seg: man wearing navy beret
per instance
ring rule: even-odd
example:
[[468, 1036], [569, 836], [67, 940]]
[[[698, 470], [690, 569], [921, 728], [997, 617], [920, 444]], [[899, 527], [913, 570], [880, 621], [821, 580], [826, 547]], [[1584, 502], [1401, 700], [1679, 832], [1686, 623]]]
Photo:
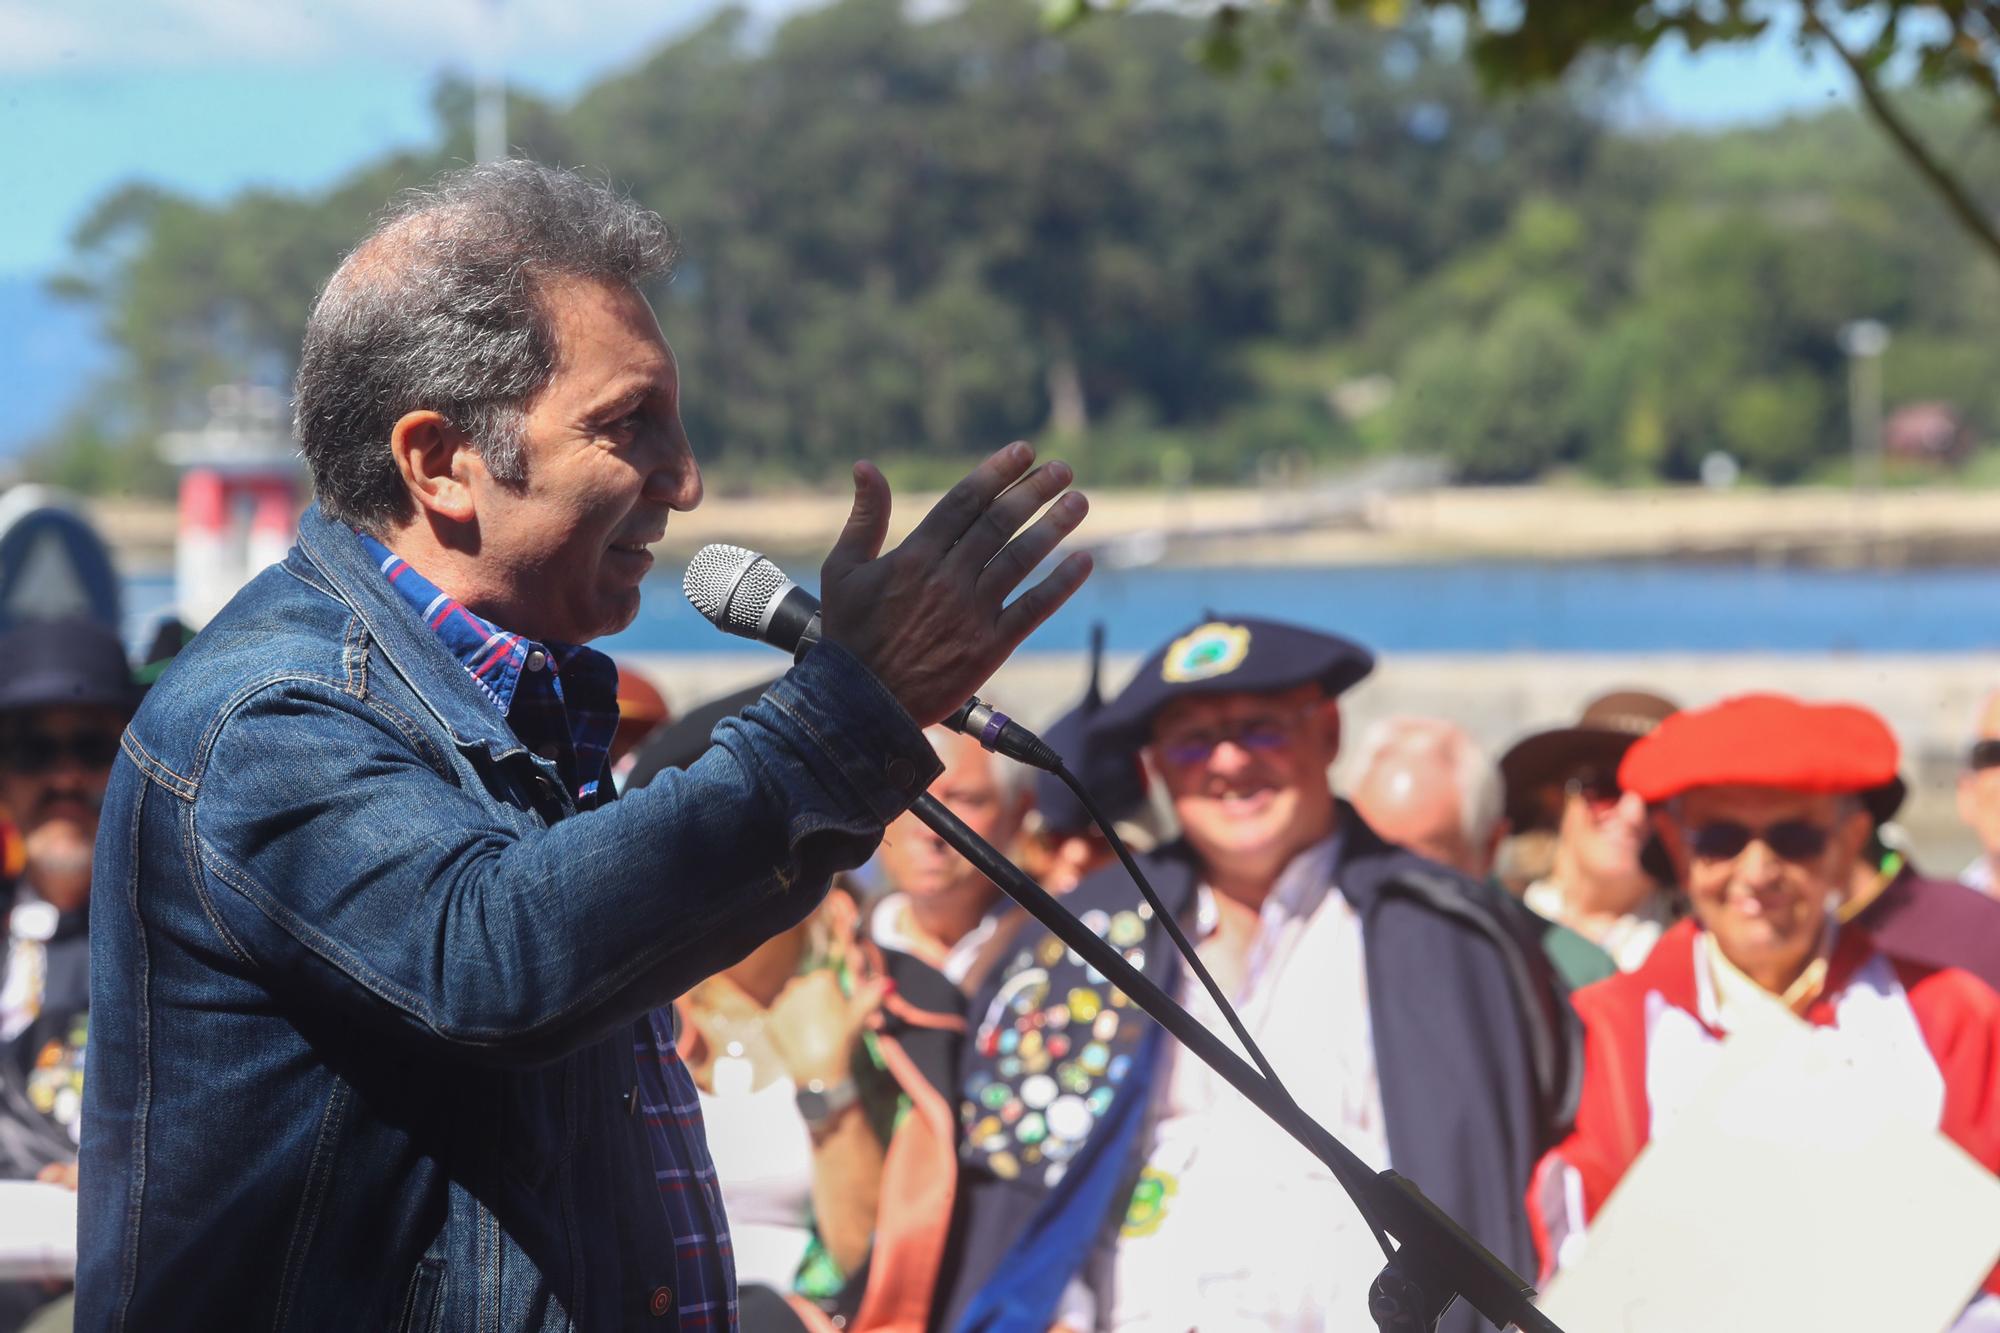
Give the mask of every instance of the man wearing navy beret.
[[[1331, 634], [1249, 617], [1216, 617], [1173, 636], [1095, 721], [1094, 740], [1139, 751], [1172, 803], [1182, 836], [1142, 859], [1145, 871], [1297, 1101], [1376, 1169], [1394, 1165], [1518, 1271], [1534, 1258], [1521, 1192], [1539, 1152], [1554, 1141], [1568, 1101], [1574, 1030], [1563, 997], [1515, 904], [1498, 891], [1382, 841], [1329, 786], [1342, 728], [1337, 697], [1373, 668], [1368, 650]], [[1316, 1329], [1359, 1325], [1382, 1254], [1339, 1187], [1316, 1161], [1049, 935], [1029, 931], [978, 1001], [961, 1091], [961, 1181], [938, 1326], [958, 1330]], [[1067, 905], [1220, 1035], [1227, 1028], [1120, 867], [1086, 879]], [[1461, 1305], [1445, 1327], [1470, 1331], [1476, 1318]]]

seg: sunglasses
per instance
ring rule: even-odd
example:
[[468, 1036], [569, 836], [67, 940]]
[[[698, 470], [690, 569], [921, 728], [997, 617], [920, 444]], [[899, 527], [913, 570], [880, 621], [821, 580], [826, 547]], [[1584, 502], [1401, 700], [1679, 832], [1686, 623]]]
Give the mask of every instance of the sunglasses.
[[1713, 861], [1733, 860], [1744, 852], [1752, 841], [1762, 841], [1773, 854], [1782, 860], [1797, 863], [1814, 860], [1825, 852], [1832, 830], [1802, 819], [1788, 819], [1756, 831], [1736, 821], [1720, 820], [1685, 830], [1691, 854], [1697, 859]]
[[1205, 764], [1226, 741], [1247, 751], [1266, 754], [1282, 751], [1293, 743], [1304, 714], [1299, 713], [1251, 717], [1227, 727], [1192, 730], [1163, 737], [1155, 744], [1156, 753], [1166, 762], [1177, 767], [1191, 767]]
[[1989, 738], [1975, 742], [1970, 749], [1967, 762], [1969, 768], [1973, 770], [1981, 770], [2000, 766], [2000, 738]]
[[119, 747], [119, 734], [113, 731], [90, 729], [78, 731], [65, 737], [30, 729], [0, 737], [0, 767], [18, 774], [34, 776], [51, 771], [67, 759], [86, 769], [108, 768], [116, 757]]

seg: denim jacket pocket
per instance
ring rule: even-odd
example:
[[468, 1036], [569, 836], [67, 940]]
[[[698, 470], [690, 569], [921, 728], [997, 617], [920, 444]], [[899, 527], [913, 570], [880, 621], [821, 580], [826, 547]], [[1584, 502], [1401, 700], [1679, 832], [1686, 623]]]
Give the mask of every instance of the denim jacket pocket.
[[433, 1333], [439, 1327], [443, 1301], [445, 1264], [442, 1258], [424, 1257], [412, 1273], [396, 1328], [398, 1333]]

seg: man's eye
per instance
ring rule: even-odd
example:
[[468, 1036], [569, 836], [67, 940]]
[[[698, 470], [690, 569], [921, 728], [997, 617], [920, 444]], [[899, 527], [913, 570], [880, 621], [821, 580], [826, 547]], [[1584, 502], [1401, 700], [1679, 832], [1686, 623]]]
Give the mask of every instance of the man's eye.
[[615, 436], [629, 436], [639, 429], [644, 415], [642, 410], [635, 410], [611, 422], [606, 428], [606, 433]]

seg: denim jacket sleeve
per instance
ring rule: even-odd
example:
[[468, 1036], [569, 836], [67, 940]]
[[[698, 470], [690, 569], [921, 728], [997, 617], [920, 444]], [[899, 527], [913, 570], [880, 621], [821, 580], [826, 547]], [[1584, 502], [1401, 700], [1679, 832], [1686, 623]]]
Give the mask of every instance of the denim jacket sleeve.
[[873, 676], [837, 646], [821, 645], [741, 717], [722, 724], [714, 747], [687, 772], [669, 772], [625, 798], [546, 826], [455, 775], [448, 741], [379, 701], [309, 678], [278, 680], [244, 700], [215, 731], [193, 812], [192, 871], [209, 919], [234, 955], [275, 990], [382, 1027], [409, 1042], [500, 1063], [536, 1063], [574, 1048], [674, 996], [810, 913], [832, 872], [860, 864], [895, 817], [940, 769], [920, 730]]

